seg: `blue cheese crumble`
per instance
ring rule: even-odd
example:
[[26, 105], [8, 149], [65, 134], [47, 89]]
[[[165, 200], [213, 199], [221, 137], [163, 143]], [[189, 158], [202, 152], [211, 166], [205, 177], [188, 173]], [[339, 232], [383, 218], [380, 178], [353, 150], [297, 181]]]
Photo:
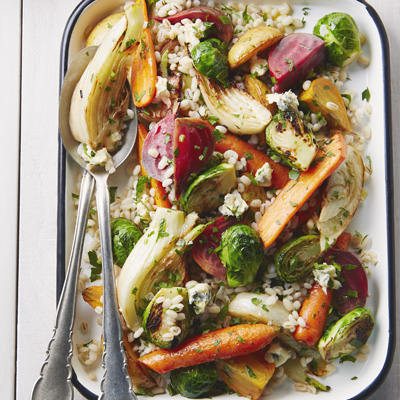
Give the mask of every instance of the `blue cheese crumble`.
[[327, 288], [333, 289], [335, 290], [341, 288], [341, 284], [338, 280], [334, 279], [337, 278], [336, 269], [333, 265], [329, 265], [325, 263], [319, 265], [315, 268], [313, 272], [315, 281], [320, 284], [326, 294], [327, 292]]
[[240, 217], [248, 208], [248, 206], [241, 196], [241, 194], [236, 190], [231, 193], [227, 194], [224, 199], [224, 204], [219, 207], [219, 211], [222, 215]]

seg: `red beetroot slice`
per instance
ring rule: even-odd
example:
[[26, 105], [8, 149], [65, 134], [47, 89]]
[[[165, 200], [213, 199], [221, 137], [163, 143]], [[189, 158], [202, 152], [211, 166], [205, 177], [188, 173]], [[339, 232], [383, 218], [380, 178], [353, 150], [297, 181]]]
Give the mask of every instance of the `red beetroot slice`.
[[215, 222], [207, 226], [201, 235], [195, 239], [192, 249], [192, 255], [197, 264], [207, 273], [221, 280], [226, 280], [226, 270], [215, 250], [220, 244], [221, 237], [224, 231], [237, 223], [236, 218], [221, 216], [215, 220]]
[[210, 36], [214, 36], [224, 42], [228, 43], [231, 41], [233, 34], [233, 27], [231, 22], [229, 18], [222, 11], [209, 7], [203, 6], [186, 10], [179, 12], [174, 15], [163, 18], [158, 17], [154, 18], [158, 21], [163, 21], [161, 20], [166, 19], [173, 24], [180, 22], [184, 19], [188, 19], [194, 21], [197, 19], [199, 19], [204, 22], [213, 23], [214, 33]]
[[202, 170], [210, 159], [215, 149], [215, 138], [213, 132], [213, 126], [207, 121], [196, 118], [178, 118], [175, 120], [174, 141], [174, 156], [175, 176], [174, 174], [176, 195], [179, 196], [182, 192], [192, 174], [196, 174]]
[[306, 78], [307, 74], [324, 60], [325, 52], [325, 42], [313, 34], [300, 33], [292, 34], [285, 37], [276, 45], [270, 51], [268, 59], [270, 74], [274, 77], [277, 82], [274, 86], [274, 93], [280, 93], [284, 92], [300, 81]]
[[328, 263], [335, 262], [341, 266], [340, 280], [342, 285], [342, 287], [334, 291], [332, 305], [338, 309], [339, 313], [343, 315], [359, 307], [364, 307], [368, 294], [368, 283], [365, 271], [357, 257], [352, 253], [345, 250], [330, 249], [324, 254], [325, 262]]
[[[163, 169], [159, 169], [159, 164], [163, 156], [167, 157], [172, 163], [173, 157], [173, 145], [174, 141], [173, 137], [174, 133], [176, 115], [168, 115], [155, 125], [149, 132], [144, 141], [142, 151], [142, 164], [148, 175], [149, 176], [159, 181], [163, 181], [166, 170], [170, 165], [165, 166]], [[153, 149], [158, 152], [158, 156], [155, 158], [148, 153], [152, 153]]]

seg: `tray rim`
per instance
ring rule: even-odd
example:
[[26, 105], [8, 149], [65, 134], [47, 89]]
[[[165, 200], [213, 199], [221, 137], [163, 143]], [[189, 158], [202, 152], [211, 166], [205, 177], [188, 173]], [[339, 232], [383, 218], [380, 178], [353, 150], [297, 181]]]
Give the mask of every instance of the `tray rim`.
[[[387, 88], [384, 92], [384, 104], [385, 112], [384, 117], [386, 158], [385, 167], [386, 199], [387, 245], [388, 267], [388, 324], [389, 330], [387, 354], [383, 367], [374, 380], [358, 394], [348, 400], [358, 400], [365, 399], [373, 394], [382, 384], [386, 378], [391, 368], [395, 352], [396, 336], [395, 268], [394, 223], [394, 192], [393, 169], [393, 145], [391, 87], [390, 56], [390, 51], [387, 33], [381, 19], [375, 9], [366, 0], [349, 0], [363, 4], [374, 23], [378, 31], [382, 49], [383, 86]], [[66, 225], [65, 200], [66, 176], [66, 151], [62, 143], [59, 131], [58, 146], [58, 176], [57, 229], [57, 265], [56, 288], [58, 305], [65, 278], [65, 229]], [[68, 19], [63, 32], [60, 50], [60, 65], [59, 88], [60, 94], [65, 74], [68, 68], [68, 56], [70, 40], [76, 23], [84, 10], [97, 0], [82, 0], [73, 11]], [[76, 389], [89, 400], [95, 400], [99, 397], [81, 384], [73, 368], [71, 380]]]

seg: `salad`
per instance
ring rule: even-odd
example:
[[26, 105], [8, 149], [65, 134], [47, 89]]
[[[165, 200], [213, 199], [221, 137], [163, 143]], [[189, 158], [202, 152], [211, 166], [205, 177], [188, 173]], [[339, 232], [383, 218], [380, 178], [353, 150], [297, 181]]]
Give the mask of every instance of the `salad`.
[[[88, 36], [86, 46], [98, 45], [103, 61], [89, 67], [86, 82], [88, 91], [76, 91], [76, 99], [87, 104], [71, 120], [87, 127], [78, 139], [83, 145], [83, 156], [112, 170], [111, 154], [123, 139], [124, 119], [133, 115], [128, 108], [125, 80], [129, 81], [139, 118], [137, 145], [127, 168], [129, 179], [127, 187], [110, 188], [113, 250], [117, 294], [123, 328], [128, 371], [137, 394], [171, 393], [190, 398], [206, 397], [235, 392], [252, 400], [266, 395], [288, 376], [297, 390], [313, 393], [331, 390], [319, 380], [342, 362], [365, 358], [375, 318], [367, 307], [369, 266], [376, 264], [376, 255], [368, 249], [369, 237], [349, 230], [349, 224], [361, 202], [368, 201], [364, 183], [372, 173], [371, 161], [363, 150], [372, 133], [365, 121], [372, 112], [369, 89], [362, 93], [363, 108], [354, 104], [355, 91], [344, 89], [349, 65], [366, 68], [369, 60], [361, 54], [365, 39], [352, 16], [339, 12], [322, 15], [315, 27], [304, 27], [304, 18], [293, 18], [289, 5], [274, 6], [168, 1], [138, 1], [103, 19]], [[83, 299], [101, 315], [102, 311], [101, 257], [95, 206], [90, 215], [80, 277]], [[77, 344], [78, 360], [88, 368], [91, 379], [98, 379], [89, 367], [99, 361], [102, 350], [99, 337]], [[89, 332], [88, 322], [80, 321], [81, 332]]]

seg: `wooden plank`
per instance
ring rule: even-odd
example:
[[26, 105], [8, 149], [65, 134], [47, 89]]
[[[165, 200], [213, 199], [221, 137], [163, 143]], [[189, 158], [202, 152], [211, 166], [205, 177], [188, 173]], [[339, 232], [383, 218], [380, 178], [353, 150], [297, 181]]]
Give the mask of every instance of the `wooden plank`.
[[0, 28], [0, 38], [8, 38], [2, 41], [2, 61], [0, 65], [0, 74], [3, 78], [2, 83], [3, 102], [0, 108], [0, 119], [4, 122], [2, 136], [6, 140], [0, 160], [0, 185], [2, 189], [2, 196], [0, 196], [0, 226], [1, 260], [3, 277], [0, 281], [0, 303], [4, 305], [0, 314], [0, 340], [2, 344], [0, 348], [0, 375], [2, 379], [2, 398], [9, 399], [14, 398], [15, 366], [16, 319], [17, 258], [18, 194], [19, 154], [20, 124], [20, 83], [21, 1], [2, 3], [2, 13], [8, 17], [3, 19]]
[[[69, 16], [78, 3], [78, 0], [67, 0], [55, 2], [51, 0], [23, 0], [22, 29], [21, 136], [20, 218], [19, 243], [19, 259], [17, 357], [16, 395], [18, 399], [27, 399], [38, 376], [45, 357], [45, 353], [51, 336], [55, 318], [56, 298], [56, 257], [58, 146], [59, 63], [61, 41], [64, 28]], [[3, 37], [11, 37], [8, 32]]]

